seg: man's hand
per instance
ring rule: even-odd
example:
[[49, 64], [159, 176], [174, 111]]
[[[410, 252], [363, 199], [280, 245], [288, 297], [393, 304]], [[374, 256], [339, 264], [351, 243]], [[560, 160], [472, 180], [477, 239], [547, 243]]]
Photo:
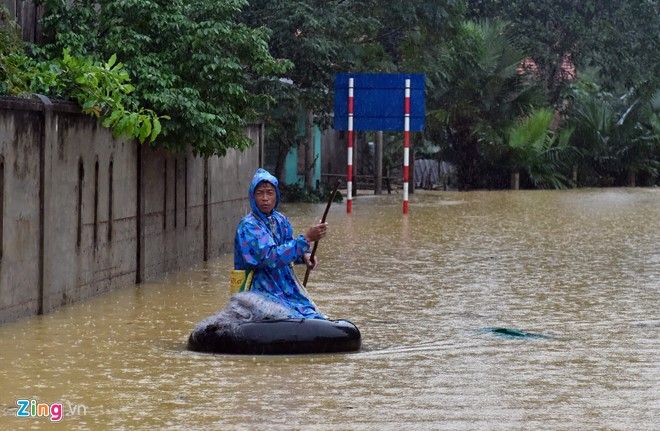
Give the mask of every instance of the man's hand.
[[305, 253], [304, 256], [304, 261], [308, 268], [311, 270], [315, 269], [318, 264], [318, 260], [315, 255], [312, 259], [311, 253]]
[[311, 243], [319, 240], [325, 236], [327, 231], [328, 223], [319, 223], [312, 226], [305, 232], [304, 236], [307, 241]]

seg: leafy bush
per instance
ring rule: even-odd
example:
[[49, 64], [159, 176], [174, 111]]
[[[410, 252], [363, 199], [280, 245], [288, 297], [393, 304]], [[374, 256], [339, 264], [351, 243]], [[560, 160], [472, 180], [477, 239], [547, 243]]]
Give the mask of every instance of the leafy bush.
[[298, 184], [287, 185], [283, 184], [280, 187], [281, 198], [283, 202], [294, 202], [317, 203], [321, 201], [318, 194], [314, 192], [307, 192], [304, 187]]
[[456, 166], [460, 189], [491, 186], [498, 179], [488, 173], [496, 171], [504, 171], [505, 166], [495, 166], [506, 149], [506, 133], [516, 120], [536, 107], [544, 105], [544, 98], [536, 82], [518, 72], [518, 66], [525, 56], [508, 33], [506, 25], [498, 21], [484, 23], [464, 22], [459, 26], [457, 35], [449, 45], [449, 54], [440, 67], [446, 76], [434, 91], [430, 92], [427, 103], [429, 107], [425, 132], [426, 138], [441, 145], [440, 157]]
[[224, 155], [228, 148], [245, 148], [253, 144], [244, 132], [245, 126], [270, 100], [265, 94], [254, 89], [274, 75], [286, 70], [290, 63], [277, 61], [270, 55], [267, 43], [268, 30], [251, 28], [238, 22], [237, 17], [247, 2], [243, 0], [129, 0], [74, 0], [65, 2], [60, 0], [45, 0], [44, 32], [47, 42], [40, 54], [50, 58], [70, 46], [72, 55], [106, 59], [115, 54], [124, 62], [126, 71], [133, 81], [136, 89], [127, 96], [134, 106], [140, 105], [171, 117], [171, 121], [163, 122], [161, 145], [173, 150], [183, 149], [190, 145], [198, 155]]
[[569, 128], [556, 132], [551, 129], [554, 113], [550, 109], [542, 108], [534, 111], [528, 116], [520, 119], [509, 129], [507, 142], [508, 146], [508, 161], [514, 172], [524, 170], [537, 188], [564, 188], [570, 181], [562, 174], [563, 162], [573, 150], [568, 144], [569, 139], [573, 131]]
[[158, 115], [152, 110], [143, 108], [133, 111], [125, 108], [126, 97], [133, 92], [134, 88], [123, 65], [117, 62], [114, 53], [105, 64], [97, 63], [88, 58], [79, 58], [71, 56], [69, 52], [65, 49], [63, 57], [58, 63], [62, 71], [60, 84], [64, 89], [64, 93], [68, 94], [82, 106], [82, 111], [102, 119], [103, 126], [111, 128], [116, 135], [137, 138], [142, 143], [148, 138], [153, 143], [161, 131], [161, 124]]
[[24, 86], [17, 73], [28, 59], [24, 56], [17, 56], [16, 53], [22, 53], [24, 47], [18, 27], [7, 9], [4, 5], [0, 5], [0, 94], [10, 94], [14, 88], [20, 88]]
[[660, 91], [648, 85], [630, 90], [619, 96], [603, 90], [595, 83], [583, 77], [571, 86], [569, 95], [571, 103], [568, 110], [569, 122], [576, 129], [571, 143], [580, 150], [581, 157], [577, 161], [583, 171], [582, 182], [588, 184], [624, 184], [633, 185], [636, 174], [657, 179], [660, 169]]
[[0, 54], [0, 91], [5, 94], [20, 96], [33, 93], [44, 94], [57, 99], [72, 100], [78, 103], [84, 113], [94, 116], [102, 121], [103, 126], [112, 129], [114, 135], [130, 138], [137, 138], [141, 143], [147, 141], [154, 142], [161, 132], [160, 119], [169, 117], [157, 115], [153, 110], [142, 108], [131, 108], [132, 103], [127, 96], [135, 89], [130, 83], [128, 74], [121, 63], [117, 63], [115, 54], [105, 63], [97, 62], [88, 57], [77, 57], [70, 55], [69, 49], [65, 49], [61, 58], [50, 61], [38, 62], [19, 52]]
[[[314, 203], [327, 202], [331, 190], [315, 190], [311, 192], [307, 192], [304, 187], [298, 184], [289, 185], [281, 184], [280, 187], [281, 198], [283, 202], [297, 202]], [[343, 197], [340, 191], [338, 189], [333, 202], [343, 202]]]
[[21, 50], [23, 46], [19, 29], [13, 18], [10, 14], [8, 10], [4, 5], [0, 4], [0, 55]]
[[134, 91], [134, 87], [130, 82], [129, 74], [121, 63], [117, 63], [117, 57], [113, 54], [107, 62], [99, 62], [88, 56], [72, 56], [69, 48], [64, 48], [60, 57], [38, 61], [27, 55], [17, 27], [4, 5], [0, 10], [0, 94], [22, 96], [34, 93], [43, 94], [56, 99], [72, 100], [78, 103], [84, 113], [92, 115], [101, 120], [104, 127], [111, 128], [115, 136], [139, 139], [141, 143], [147, 140], [154, 142], [161, 132], [160, 119], [169, 117], [158, 115], [152, 110], [139, 107], [128, 96]]

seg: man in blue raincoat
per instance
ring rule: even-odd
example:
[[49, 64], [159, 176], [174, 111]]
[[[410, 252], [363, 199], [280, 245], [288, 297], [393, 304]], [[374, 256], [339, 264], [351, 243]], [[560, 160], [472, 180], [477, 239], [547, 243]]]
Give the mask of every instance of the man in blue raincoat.
[[310, 244], [324, 237], [327, 230], [327, 223], [320, 223], [312, 226], [304, 233], [294, 238], [292, 226], [286, 217], [276, 209], [280, 201], [280, 195], [277, 179], [264, 169], [258, 168], [252, 180], [249, 190], [249, 198], [252, 211], [241, 220], [236, 231], [234, 250], [234, 267], [238, 270], [255, 270], [250, 291], [258, 294], [287, 308], [290, 312], [288, 318], [309, 318], [322, 319], [326, 318], [306, 295], [292, 268], [292, 263], [305, 263], [311, 270], [316, 266], [316, 262], [310, 259]]

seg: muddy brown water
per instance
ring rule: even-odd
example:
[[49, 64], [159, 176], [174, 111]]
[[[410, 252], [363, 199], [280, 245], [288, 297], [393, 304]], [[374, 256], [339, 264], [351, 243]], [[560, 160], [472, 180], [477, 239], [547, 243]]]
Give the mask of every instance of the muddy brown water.
[[[163, 281], [128, 287], [54, 312], [0, 327], [0, 429], [107, 429], [240, 430], [244, 429], [369, 430], [446, 430], [577, 429], [659, 430], [660, 406], [660, 189], [608, 189], [604, 190], [491, 192], [421, 192], [412, 196], [410, 217], [401, 217], [401, 196], [361, 196], [354, 202], [354, 214], [348, 218], [341, 203], [330, 210], [330, 236], [319, 245], [320, 268], [311, 275], [308, 289], [319, 307], [331, 317], [351, 319], [362, 330], [363, 350], [353, 354], [257, 357], [198, 354], [186, 351], [185, 341], [193, 325], [226, 304], [230, 255], [166, 277]], [[62, 405], [64, 418], [55, 425], [46, 417], [17, 417], [17, 399]], [[297, 232], [320, 216], [324, 204], [284, 206]], [[546, 338], [510, 336], [492, 328], [516, 329], [542, 335]]]

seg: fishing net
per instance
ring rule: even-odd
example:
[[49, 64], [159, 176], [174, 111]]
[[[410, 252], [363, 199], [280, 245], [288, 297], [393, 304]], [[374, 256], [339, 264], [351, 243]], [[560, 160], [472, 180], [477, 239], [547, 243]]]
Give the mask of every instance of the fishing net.
[[286, 319], [290, 312], [287, 308], [279, 304], [269, 300], [263, 296], [252, 292], [242, 292], [232, 296], [226, 307], [215, 314], [205, 319], [198, 324], [193, 333], [207, 331], [210, 329], [222, 332], [226, 331], [230, 332], [234, 330], [235, 326], [241, 323], [268, 320]]

